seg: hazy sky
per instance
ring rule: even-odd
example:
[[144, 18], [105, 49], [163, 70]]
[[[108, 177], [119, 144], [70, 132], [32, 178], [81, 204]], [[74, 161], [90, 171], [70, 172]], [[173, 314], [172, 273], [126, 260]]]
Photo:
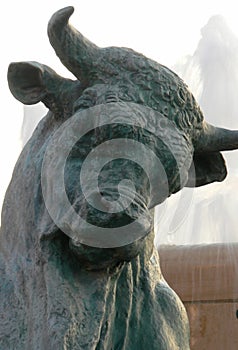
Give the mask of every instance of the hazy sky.
[[13, 1], [5, 1], [1, 7], [2, 16], [0, 23], [2, 42], [0, 73], [1, 122], [0, 131], [0, 207], [4, 192], [11, 175], [12, 169], [20, 150], [19, 134], [23, 116], [23, 106], [14, 99], [8, 90], [6, 77], [8, 64], [13, 61], [32, 60], [47, 64], [64, 76], [71, 76], [61, 65], [49, 43], [46, 32], [48, 20], [54, 12], [60, 8], [70, 5], [75, 6], [75, 12], [71, 19], [71, 23], [88, 38], [100, 46], [108, 46], [113, 45], [130, 47], [168, 66], [172, 66], [181, 56], [193, 53], [200, 37], [200, 30], [207, 22], [210, 17], [215, 14], [222, 14], [234, 32], [238, 35], [237, 2], [228, 0], [224, 1], [207, 0], [203, 1], [176, 0], [170, 1], [149, 0], [145, 1], [125, 0], [116, 1], [102, 0], [98, 1], [92, 0], [73, 1], [69, 2], [61, 0], [42, 1], [17, 0]]

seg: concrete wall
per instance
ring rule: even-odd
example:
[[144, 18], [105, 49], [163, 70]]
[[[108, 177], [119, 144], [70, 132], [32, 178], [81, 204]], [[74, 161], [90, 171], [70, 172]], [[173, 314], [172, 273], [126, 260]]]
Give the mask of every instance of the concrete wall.
[[238, 243], [233, 244], [220, 244], [188, 246], [163, 246], [159, 248], [161, 266], [165, 279], [181, 298], [186, 308], [190, 322], [191, 336], [191, 350], [238, 350]]

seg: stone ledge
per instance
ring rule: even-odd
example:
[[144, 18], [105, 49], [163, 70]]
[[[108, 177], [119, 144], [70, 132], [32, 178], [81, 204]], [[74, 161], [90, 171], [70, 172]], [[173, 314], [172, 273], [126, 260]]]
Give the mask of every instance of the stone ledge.
[[233, 301], [238, 300], [238, 243], [230, 243], [228, 244], [212, 244], [187, 246], [162, 246], [158, 248], [159, 252], [162, 272], [167, 282], [176, 292], [184, 302]]

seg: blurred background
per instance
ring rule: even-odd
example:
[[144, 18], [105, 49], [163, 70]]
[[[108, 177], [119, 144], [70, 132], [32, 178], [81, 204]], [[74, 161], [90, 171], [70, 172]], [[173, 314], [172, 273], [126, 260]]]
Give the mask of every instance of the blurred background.
[[[66, 2], [61, 0], [46, 2], [38, 2], [23, 0], [21, 2], [13, 1], [2, 4], [1, 32], [3, 47], [1, 51], [0, 82], [1, 117], [0, 122], [0, 207], [16, 161], [23, 146], [30, 136], [36, 124], [46, 112], [44, 105], [24, 106], [13, 98], [7, 86], [7, 70], [9, 62], [30, 60], [47, 64], [63, 76], [72, 78], [72, 76], [60, 63], [48, 41], [47, 32], [47, 23], [53, 13], [60, 8], [70, 5], [75, 6], [75, 12], [69, 21], [88, 38], [99, 46], [122, 46], [132, 48], [176, 71], [187, 83], [202, 107], [206, 120], [212, 124], [238, 130], [238, 36], [237, 5], [235, 1], [219, 1], [193, 2], [188, 0], [168, 1], [149, 0], [145, 1], [123, 0], [116, 2], [105, 0], [98, 1], [88, 0]], [[193, 244], [238, 241], [237, 191], [238, 187], [238, 152], [234, 151], [224, 155], [229, 168], [229, 175], [223, 183], [209, 185], [199, 189], [186, 189], [171, 198], [157, 208], [155, 221], [157, 234], [156, 244]]]

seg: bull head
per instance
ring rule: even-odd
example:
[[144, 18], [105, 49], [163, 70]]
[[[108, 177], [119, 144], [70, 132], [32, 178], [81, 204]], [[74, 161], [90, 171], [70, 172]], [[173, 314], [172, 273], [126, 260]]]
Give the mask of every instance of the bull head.
[[36, 62], [20, 62], [10, 64], [8, 75], [9, 86], [14, 96], [25, 104], [33, 104], [42, 101], [50, 110], [49, 117], [57, 129], [45, 143], [42, 152], [42, 170], [41, 184], [44, 202], [56, 226], [69, 237], [72, 248], [79, 256], [84, 245], [96, 248], [118, 248], [120, 258], [129, 260], [137, 254], [145, 244], [145, 238], [153, 229], [153, 217], [151, 209], [185, 186], [199, 186], [215, 181], [222, 181], [226, 175], [226, 167], [220, 151], [238, 148], [238, 133], [214, 127], [204, 122], [202, 112], [184, 82], [174, 73], [167, 68], [129, 49], [112, 47], [108, 48], [98, 48], [67, 23], [73, 11], [73, 7], [67, 7], [54, 14], [49, 23], [48, 30], [49, 39], [61, 61], [79, 79], [74, 81], [60, 77], [50, 68]]

